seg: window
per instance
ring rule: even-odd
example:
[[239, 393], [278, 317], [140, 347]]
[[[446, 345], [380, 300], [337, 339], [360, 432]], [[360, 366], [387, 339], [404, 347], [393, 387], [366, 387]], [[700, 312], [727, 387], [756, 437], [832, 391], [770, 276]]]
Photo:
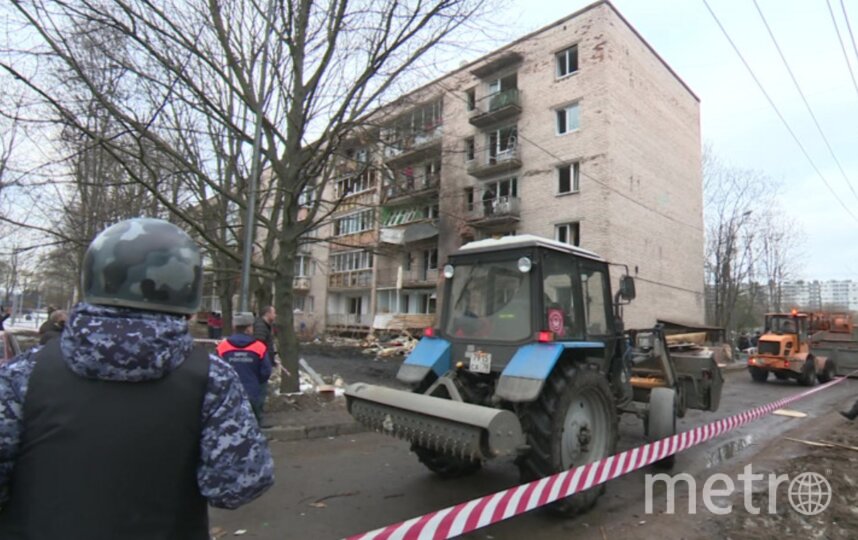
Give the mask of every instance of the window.
[[424, 267], [426, 270], [437, 269], [438, 267], [438, 252], [437, 248], [430, 250], [426, 250], [423, 252], [424, 260]]
[[558, 174], [558, 194], [573, 193], [579, 191], [579, 179], [580, 165], [577, 161], [573, 163], [562, 165], [557, 168]]
[[515, 148], [517, 135], [517, 126], [513, 125], [493, 131], [487, 134], [490, 158], [500, 158], [507, 155], [511, 155]]
[[466, 208], [468, 211], [473, 210], [474, 206], [474, 188], [465, 188], [464, 192]]
[[298, 255], [295, 261], [295, 266], [294, 273], [295, 277], [309, 277], [313, 275], [313, 266], [311, 257], [307, 255]]
[[365, 210], [334, 220], [334, 236], [340, 236], [354, 234], [367, 231], [373, 229], [374, 214], [373, 210]]
[[473, 111], [476, 107], [476, 90], [473, 88], [466, 91], [466, 95], [467, 111]]
[[572, 223], [563, 224], [555, 226], [555, 239], [560, 242], [576, 246], [580, 246], [580, 225], [577, 221]]
[[543, 260], [543, 307], [545, 319], [544, 327], [559, 337], [581, 337], [581, 328], [576, 314], [575, 295], [573, 288], [578, 273], [576, 264], [570, 264], [568, 256], [554, 253], [548, 253]]
[[475, 159], [475, 140], [473, 137], [465, 138], [465, 153], [466, 161], [471, 161]]
[[517, 177], [511, 178], [499, 181], [487, 183], [484, 191], [483, 200], [490, 200], [508, 197], [517, 197]]
[[344, 197], [359, 194], [374, 189], [375, 183], [375, 171], [370, 170], [366, 170], [358, 175], [340, 179], [334, 183], [334, 195], [337, 199]]
[[558, 78], [574, 73], [578, 70], [578, 53], [577, 44], [561, 52], [556, 55], [556, 74]]
[[349, 252], [333, 254], [330, 259], [330, 271], [333, 273], [340, 273], [358, 270], [371, 269], [373, 261], [371, 253], [366, 251], [351, 251]]
[[316, 198], [316, 191], [315, 186], [311, 185], [306, 185], [302, 190], [298, 198], [298, 202], [299, 206], [304, 207], [310, 206], [315, 202]]
[[604, 270], [592, 267], [586, 263], [581, 270], [581, 278], [585, 328], [588, 336], [608, 335], [610, 330], [608, 326], [610, 302], [606, 293], [606, 279]]
[[293, 298], [293, 305], [295, 310], [298, 311], [308, 313], [313, 313], [314, 309], [314, 297], [311, 295], [307, 296], [295, 295]]
[[392, 227], [406, 224], [425, 219], [437, 219], [439, 212], [438, 204], [419, 207], [413, 207], [397, 208], [384, 217], [383, 222], [383, 227]]
[[579, 104], [576, 103], [555, 111], [556, 113], [556, 126], [557, 134], [563, 134], [579, 129]]

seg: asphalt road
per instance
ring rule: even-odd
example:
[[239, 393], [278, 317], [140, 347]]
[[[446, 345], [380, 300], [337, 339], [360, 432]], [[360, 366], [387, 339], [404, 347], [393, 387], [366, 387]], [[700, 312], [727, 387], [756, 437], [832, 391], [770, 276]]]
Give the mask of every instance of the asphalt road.
[[[213, 511], [211, 523], [231, 535], [237, 530], [245, 529], [244, 537], [264, 539], [310, 539], [339, 538], [371, 530], [516, 485], [519, 476], [511, 461], [490, 463], [477, 475], [463, 479], [442, 481], [424, 469], [409, 451], [408, 444], [376, 434], [364, 434], [296, 442], [271, 442], [277, 465], [277, 483], [266, 495], [237, 511]], [[533, 540], [570, 537], [597, 540], [629, 537], [629, 527], [638, 527], [637, 538], [658, 538], [654, 528], [647, 534], [645, 522], [654, 517], [644, 515], [644, 472], [640, 471], [613, 481], [594, 509], [574, 519], [562, 519], [548, 512], [539, 510], [472, 533], [469, 538], [526, 538]], [[805, 419], [770, 416], [679, 455], [673, 473], [684, 472], [700, 477], [751, 459], [753, 455], [785, 432], [813, 424], [815, 418], [830, 417], [832, 409], [845, 407], [858, 393], [858, 381], [850, 380], [795, 404], [792, 409], [808, 413]], [[716, 414], [691, 411], [678, 423], [681, 431], [803, 390], [791, 382], [752, 383], [745, 371], [727, 373], [720, 409]], [[641, 421], [626, 415], [620, 425], [620, 450], [644, 443]]]

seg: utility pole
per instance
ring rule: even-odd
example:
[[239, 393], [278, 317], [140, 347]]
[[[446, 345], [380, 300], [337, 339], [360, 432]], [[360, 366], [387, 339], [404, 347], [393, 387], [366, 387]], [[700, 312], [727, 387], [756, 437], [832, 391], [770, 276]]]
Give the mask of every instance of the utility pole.
[[256, 100], [256, 121], [251, 173], [249, 180], [249, 188], [246, 213], [244, 247], [243, 253], [239, 311], [244, 312], [249, 312], [249, 287], [255, 227], [255, 210], [258, 180], [260, 175], [261, 148], [262, 138], [262, 122], [266, 83], [268, 52], [267, 38], [271, 32], [271, 28], [275, 5], [274, 0], [269, 0], [264, 36], [265, 42], [262, 53], [259, 93]]

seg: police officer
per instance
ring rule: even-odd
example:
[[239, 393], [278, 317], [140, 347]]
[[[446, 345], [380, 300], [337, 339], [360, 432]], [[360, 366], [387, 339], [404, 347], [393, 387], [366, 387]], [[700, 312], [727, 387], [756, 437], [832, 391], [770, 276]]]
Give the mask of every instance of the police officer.
[[273, 464], [267, 443], [259, 431], [243, 389], [232, 367], [194, 346], [187, 319], [198, 310], [201, 301], [202, 269], [200, 251], [189, 236], [172, 224], [157, 219], [139, 218], [116, 223], [97, 236], [86, 251], [82, 272], [82, 303], [73, 308], [62, 336], [0, 367], [0, 539], [50, 540], [55, 538], [208, 540], [207, 505], [233, 509], [257, 497], [273, 484]]
[[217, 354], [234, 368], [247, 394], [257, 421], [261, 421], [261, 416], [266, 394], [266, 383], [271, 375], [273, 366], [267, 345], [263, 342], [254, 337], [254, 319], [252, 313], [238, 313], [233, 316], [233, 335], [222, 341], [217, 348]]

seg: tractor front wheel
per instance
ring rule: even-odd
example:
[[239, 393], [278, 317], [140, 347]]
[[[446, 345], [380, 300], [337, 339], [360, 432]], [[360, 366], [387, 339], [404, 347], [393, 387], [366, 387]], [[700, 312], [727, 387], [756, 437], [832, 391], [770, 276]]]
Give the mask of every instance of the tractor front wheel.
[[[537, 400], [525, 406], [518, 412], [531, 450], [526, 454], [517, 460], [522, 482], [531, 481], [593, 462], [614, 454], [616, 448], [618, 429], [618, 417], [612, 392], [605, 375], [594, 367], [581, 364], [564, 363], [558, 366], [546, 382], [542, 393]], [[568, 517], [585, 511], [592, 507], [606, 488], [602, 485], [561, 500], [552, 505], [552, 509]]]
[[799, 384], [803, 386], [813, 386], [816, 382], [816, 375], [815, 360], [812, 356], [808, 356], [806, 360], [801, 374], [798, 379]]
[[767, 370], [752, 366], [748, 368], [753, 381], [759, 383], [765, 383], [769, 375], [769, 371]]
[[817, 378], [820, 383], [826, 383], [832, 380], [836, 375], [837, 369], [833, 359], [827, 359], [824, 365], [823, 371], [817, 374]]

